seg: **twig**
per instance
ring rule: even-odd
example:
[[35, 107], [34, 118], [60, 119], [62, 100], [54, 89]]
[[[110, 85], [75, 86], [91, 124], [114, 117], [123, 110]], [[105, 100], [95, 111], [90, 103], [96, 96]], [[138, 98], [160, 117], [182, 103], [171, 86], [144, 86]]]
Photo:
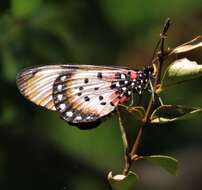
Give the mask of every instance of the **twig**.
[[[125, 156], [129, 156], [130, 157], [124, 159], [127, 160], [127, 164], [124, 165], [128, 167], [125, 167], [123, 172], [126, 176], [128, 174], [130, 167], [131, 167], [134, 160], [138, 160], [138, 158], [137, 151], [141, 141], [143, 133], [144, 128], [149, 124], [150, 124], [150, 116], [152, 112], [153, 99], [152, 94], [149, 101], [144, 118], [142, 120], [142, 124], [139, 129], [135, 140], [130, 153], [129, 154], [125, 154]], [[164, 59], [165, 52], [164, 48], [164, 44], [166, 36], [166, 34], [169, 28], [170, 24], [170, 19], [168, 18], [165, 23], [162, 33], [160, 35], [161, 39], [160, 40], [157, 44], [155, 52], [158, 48], [159, 48], [157, 63], [157, 70], [156, 77], [154, 83], [154, 91], [155, 91], [157, 86], [160, 81], [160, 78], [162, 66]], [[153, 58], [153, 60], [155, 56], [154, 54]], [[126, 140], [127, 142], [127, 139]], [[134, 159], [135, 158], [137, 159]]]
[[158, 53], [157, 71], [156, 78], [157, 78], [154, 85], [155, 87], [158, 83], [159, 85], [161, 75], [160, 73], [162, 69], [163, 61], [164, 63], [165, 55], [166, 55], [164, 47], [165, 41], [165, 40], [167, 37], [167, 35], [166, 34], [170, 26], [170, 18], [167, 18], [165, 23], [164, 26], [162, 33], [160, 35], [161, 39], [159, 40], [161, 40], [160, 45], [160, 51]]
[[123, 143], [124, 153], [125, 164], [123, 172], [123, 175], [125, 175], [129, 168], [131, 163], [130, 163], [131, 161], [129, 153], [130, 153], [128, 142], [127, 137], [123, 124], [120, 113], [119, 109], [117, 108], [118, 117], [120, 130], [121, 130], [122, 139]]

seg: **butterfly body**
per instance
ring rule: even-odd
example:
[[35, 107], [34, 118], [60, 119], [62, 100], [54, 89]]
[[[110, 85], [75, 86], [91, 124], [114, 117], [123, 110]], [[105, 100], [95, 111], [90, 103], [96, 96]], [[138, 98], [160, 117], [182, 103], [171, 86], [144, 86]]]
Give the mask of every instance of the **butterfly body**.
[[152, 74], [153, 70], [150, 66], [142, 70], [131, 70], [126, 68], [116, 67], [97, 66], [87, 65], [47, 65], [49, 66], [44, 66], [27, 69], [20, 73], [17, 78], [17, 84], [21, 93], [31, 101], [38, 105], [46, 108], [50, 110], [57, 111], [64, 120], [71, 123], [88, 123], [96, 121], [100, 118], [102, 118], [112, 112], [118, 104], [122, 104], [131, 98], [132, 93], [142, 94], [143, 90], [148, 89], [148, 84]]

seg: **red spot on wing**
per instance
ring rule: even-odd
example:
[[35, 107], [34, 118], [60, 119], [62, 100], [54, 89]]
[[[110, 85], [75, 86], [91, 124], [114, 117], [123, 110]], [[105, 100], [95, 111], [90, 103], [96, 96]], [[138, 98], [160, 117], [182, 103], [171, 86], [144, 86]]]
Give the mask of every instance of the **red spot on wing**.
[[129, 98], [126, 96], [122, 96], [120, 100], [118, 101], [121, 103], [122, 103], [128, 100]]
[[112, 104], [115, 105], [117, 105], [119, 102], [119, 98], [116, 98], [112, 100]]
[[131, 71], [130, 76], [132, 80], [135, 80], [137, 77], [137, 72], [135, 71]]

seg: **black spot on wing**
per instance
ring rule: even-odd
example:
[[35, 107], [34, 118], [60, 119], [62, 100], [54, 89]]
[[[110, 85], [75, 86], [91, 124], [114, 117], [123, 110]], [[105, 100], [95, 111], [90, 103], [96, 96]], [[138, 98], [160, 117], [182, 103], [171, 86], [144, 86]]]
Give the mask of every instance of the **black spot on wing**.
[[86, 83], [86, 85], [89, 81], [88, 77], [87, 79], [86, 77], [84, 80], [84, 83]]
[[100, 95], [99, 98], [99, 100], [103, 100], [104, 97]]
[[97, 73], [97, 78], [102, 79], [102, 73], [100, 72]]
[[112, 106], [115, 106], [113, 102], [110, 102], [111, 107]]
[[102, 102], [99, 104], [103, 105], [106, 105], [106, 102]]
[[87, 96], [85, 96], [84, 99], [86, 101], [90, 101], [90, 98]]
[[115, 72], [115, 79], [120, 79], [121, 77], [121, 73], [117, 72], [116, 74]]
[[113, 81], [110, 87], [112, 89], [116, 88], [116, 85]]

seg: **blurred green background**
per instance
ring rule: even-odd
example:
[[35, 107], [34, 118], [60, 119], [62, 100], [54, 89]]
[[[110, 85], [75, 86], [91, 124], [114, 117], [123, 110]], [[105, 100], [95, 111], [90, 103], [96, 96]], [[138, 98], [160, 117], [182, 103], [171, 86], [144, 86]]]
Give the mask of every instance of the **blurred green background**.
[[[57, 114], [42, 109], [25, 100], [20, 94], [15, 83], [16, 74], [24, 68], [41, 64], [52, 64], [69, 63], [73, 64], [118, 65], [128, 66], [132, 68], [141, 68], [146, 64], [150, 63], [152, 54], [164, 21], [169, 16], [172, 20], [172, 25], [169, 31], [168, 45], [173, 47], [189, 40], [202, 33], [202, 5], [201, 0], [152, 0], [148, 1], [120, 0], [43, 0], [1, 0], [0, 7], [0, 116], [0, 190], [65, 190], [110, 190], [106, 175], [112, 170], [115, 175], [123, 169], [123, 154], [122, 143], [116, 115], [113, 115], [105, 121], [96, 129], [83, 131], [70, 126], [59, 118]], [[174, 156], [179, 160], [180, 164], [179, 172], [177, 177], [173, 177], [155, 166], [142, 162], [136, 164], [133, 169], [141, 177], [137, 189], [142, 190], [149, 190], [153, 189], [160, 190], [202, 190], [201, 178], [202, 174], [202, 115], [198, 116], [188, 121], [180, 121], [167, 125], [153, 126], [145, 130], [144, 139], [139, 151], [140, 154], [165, 154]], [[168, 90], [163, 95], [164, 102], [168, 104], [184, 104], [194, 106], [202, 106], [202, 79], [197, 79]], [[138, 124], [131, 116], [124, 116], [131, 143], [133, 141]], [[202, 57], [201, 51], [197, 51], [188, 56], [201, 61]]]

